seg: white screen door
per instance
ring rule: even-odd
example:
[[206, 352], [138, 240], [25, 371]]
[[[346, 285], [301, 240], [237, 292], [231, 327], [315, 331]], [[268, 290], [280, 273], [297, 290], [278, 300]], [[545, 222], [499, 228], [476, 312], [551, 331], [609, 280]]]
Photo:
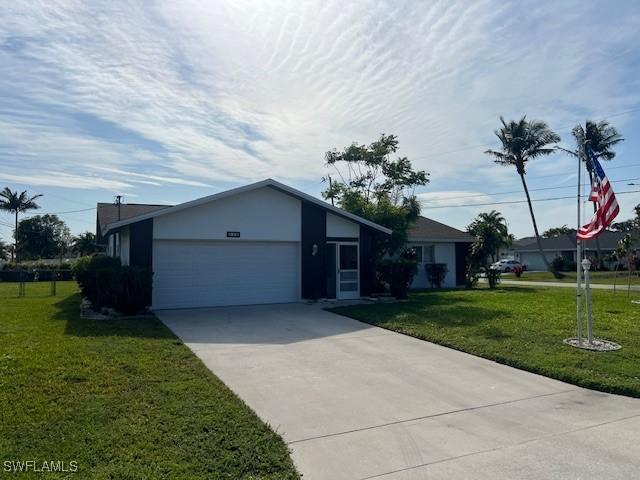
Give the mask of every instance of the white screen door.
[[338, 282], [337, 295], [339, 299], [350, 299], [359, 298], [359, 252], [357, 243], [338, 243], [337, 273]]

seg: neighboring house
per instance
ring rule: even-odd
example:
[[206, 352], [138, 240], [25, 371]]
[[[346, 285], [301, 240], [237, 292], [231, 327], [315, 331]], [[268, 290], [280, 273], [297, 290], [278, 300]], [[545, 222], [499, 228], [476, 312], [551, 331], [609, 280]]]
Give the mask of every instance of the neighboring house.
[[434, 263], [446, 264], [448, 271], [442, 287], [452, 287], [465, 285], [466, 256], [470, 245], [474, 240], [472, 236], [465, 232], [428, 218], [420, 216], [416, 224], [408, 233], [408, 244], [416, 249], [418, 260], [418, 271], [411, 288], [426, 288], [431, 287], [427, 279], [425, 268], [425, 264]]
[[[124, 220], [158, 210], [170, 207], [170, 205], [134, 204], [123, 204], [117, 205], [113, 203], [97, 203], [97, 210], [96, 239], [96, 244], [106, 247], [107, 253], [114, 251], [115, 245], [108, 245], [108, 239], [104, 237], [102, 233], [106, 230], [107, 225], [116, 222], [120, 220]], [[115, 241], [116, 236], [111, 238], [112, 242]]]
[[[535, 237], [525, 237], [514, 242], [512, 246], [508, 249], [504, 250], [500, 253], [501, 258], [512, 258], [526, 265], [528, 270], [547, 270], [539, 252]], [[577, 247], [575, 235], [559, 235], [555, 237], [541, 239], [543, 250], [547, 258], [551, 262], [556, 257], [560, 256], [569, 261], [576, 262]], [[610, 255], [615, 250], [625, 233], [605, 231], [598, 239], [603, 257]], [[595, 240], [583, 242], [583, 249], [586, 255], [595, 258], [597, 257], [597, 248]], [[636, 240], [635, 247], [640, 249], [640, 241]]]
[[152, 308], [163, 309], [294, 302], [303, 299], [331, 298], [350, 299], [371, 294], [375, 279], [373, 247], [376, 236], [391, 234], [389, 229], [337, 208], [284, 184], [269, 179], [171, 207], [137, 205], [132, 209], [147, 207], [149, 211], [125, 218], [127, 205], [120, 205], [120, 219], [104, 224], [105, 211], [98, 208], [98, 224], [100, 236], [107, 239], [109, 254], [120, 257], [124, 264], [150, 267], [153, 271]]

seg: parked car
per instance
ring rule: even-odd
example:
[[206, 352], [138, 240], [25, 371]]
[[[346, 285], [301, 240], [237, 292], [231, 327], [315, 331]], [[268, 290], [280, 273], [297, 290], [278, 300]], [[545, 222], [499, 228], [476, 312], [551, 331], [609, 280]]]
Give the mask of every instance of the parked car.
[[501, 260], [491, 265], [492, 269], [505, 273], [513, 272], [515, 270], [519, 269], [522, 271], [526, 270], [526, 266], [515, 260]]

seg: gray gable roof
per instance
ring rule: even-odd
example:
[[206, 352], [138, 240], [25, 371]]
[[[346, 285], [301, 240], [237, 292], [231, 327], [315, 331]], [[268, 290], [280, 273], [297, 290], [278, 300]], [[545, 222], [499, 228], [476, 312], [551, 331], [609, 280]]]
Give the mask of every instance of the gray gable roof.
[[409, 241], [444, 241], [467, 242], [473, 242], [474, 238], [468, 233], [428, 218], [419, 216], [414, 227], [409, 230], [408, 235]]
[[[97, 203], [96, 243], [102, 244], [103, 240], [103, 235], [108, 224], [118, 221], [118, 207], [112, 203]], [[123, 204], [120, 205], [120, 220], [124, 220], [148, 213], [170, 207], [169, 205], [141, 204]]]
[[[575, 250], [577, 247], [577, 242], [575, 234], [569, 235], [561, 235], [550, 238], [541, 238], [544, 251], [564, 251]], [[604, 231], [598, 238], [601, 250], [614, 250], [625, 234], [624, 232]], [[535, 237], [525, 237], [514, 242], [512, 247], [514, 251], [522, 252], [531, 251], [537, 251], [537, 245]], [[586, 249], [591, 250], [596, 249], [596, 240], [582, 242]], [[640, 235], [636, 234], [634, 246], [640, 247]]]

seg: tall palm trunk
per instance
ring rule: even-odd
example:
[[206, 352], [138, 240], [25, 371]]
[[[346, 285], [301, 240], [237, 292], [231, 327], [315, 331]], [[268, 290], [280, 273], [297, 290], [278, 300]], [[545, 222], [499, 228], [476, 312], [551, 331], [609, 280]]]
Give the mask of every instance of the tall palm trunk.
[[18, 212], [16, 209], [15, 214], [15, 219], [14, 240], [14, 257], [15, 263], [18, 263], [18, 216]]
[[562, 277], [549, 262], [546, 257], [544, 253], [539, 233], [537, 224], [534, 213], [530, 196], [524, 175], [524, 173], [519, 173], [523, 187], [525, 192], [530, 214], [532, 221], [537, 244], [539, 252], [544, 263], [548, 270], [557, 278], [562, 278]]

